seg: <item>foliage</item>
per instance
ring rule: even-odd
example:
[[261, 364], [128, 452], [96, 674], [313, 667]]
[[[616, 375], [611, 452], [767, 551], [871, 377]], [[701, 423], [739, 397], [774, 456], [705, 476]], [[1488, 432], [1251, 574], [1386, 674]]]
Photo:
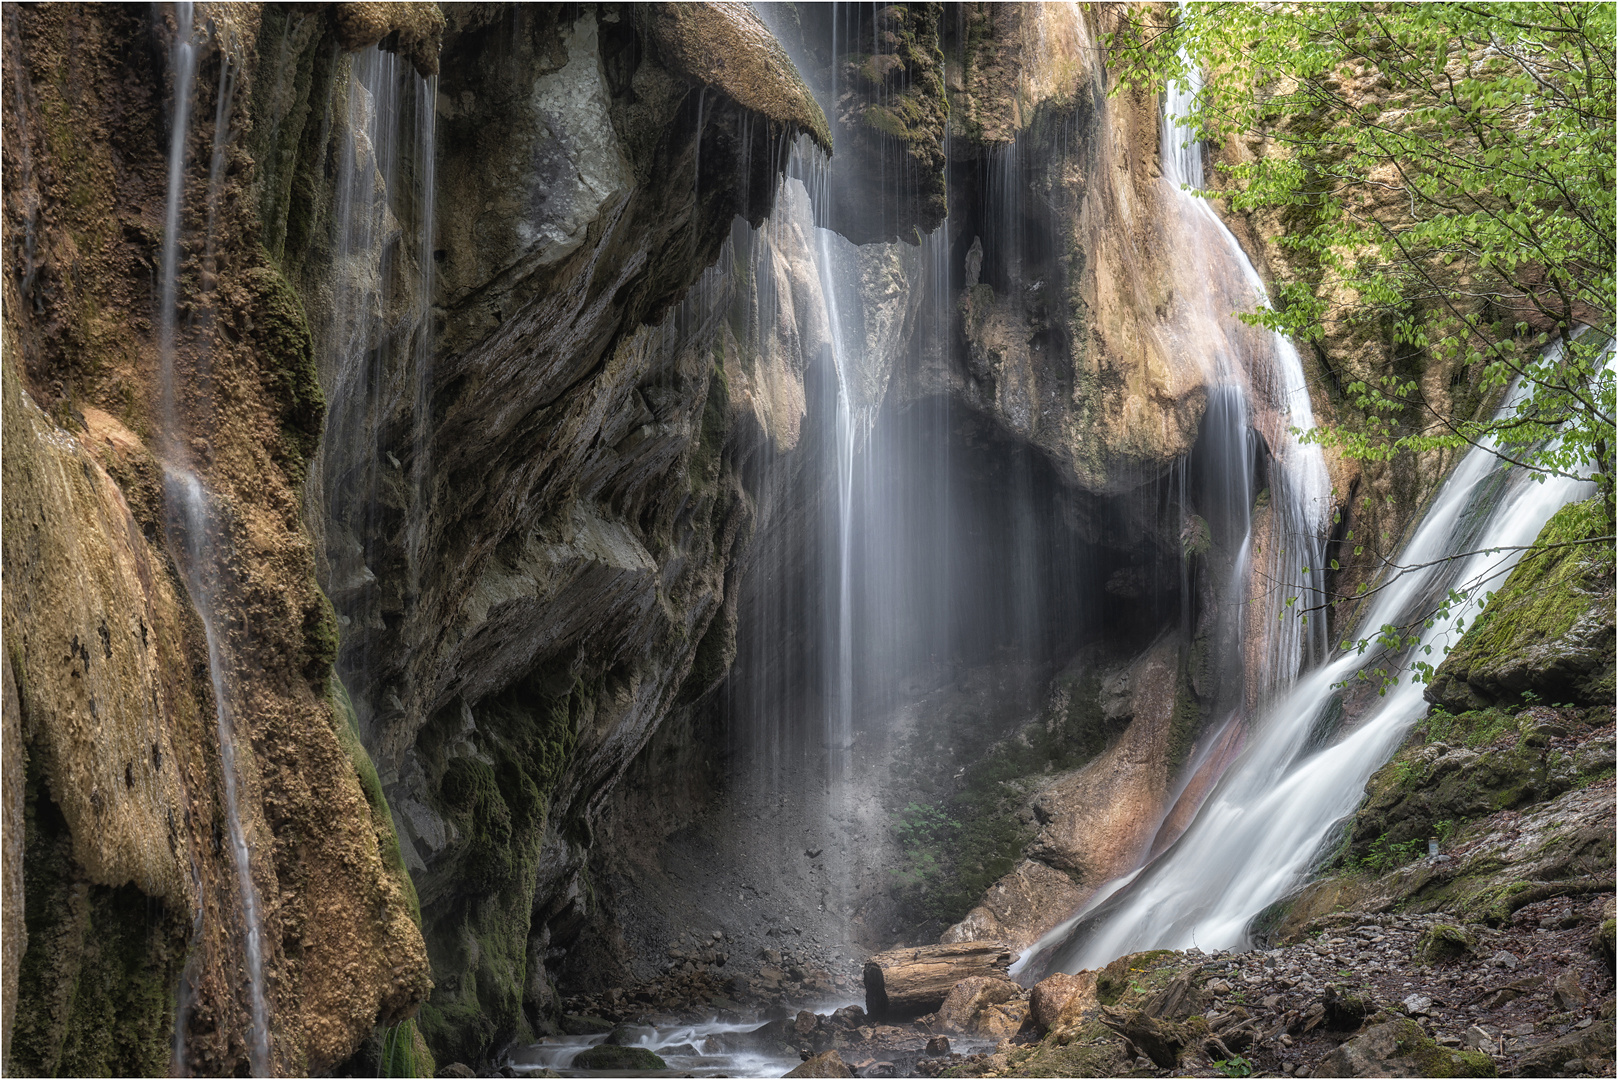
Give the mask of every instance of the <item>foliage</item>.
[[[1318, 340], [1328, 319], [1340, 317], [1386, 327], [1397, 349], [1475, 367], [1484, 389], [1497, 389], [1521, 375], [1528, 396], [1510, 419], [1474, 422], [1449, 418], [1429, 406], [1417, 381], [1391, 373], [1346, 388], [1366, 417], [1363, 427], [1320, 430], [1353, 456], [1379, 460], [1398, 452], [1465, 447], [1492, 436], [1500, 454], [1544, 475], [1569, 475], [1591, 467], [1611, 490], [1615, 387], [1603, 351], [1615, 321], [1614, 6], [1541, 3], [1390, 5], [1362, 3], [1258, 5], [1195, 2], [1170, 26], [1132, 22], [1108, 41], [1124, 84], [1188, 77], [1188, 63], [1208, 74], [1191, 134], [1206, 140], [1266, 137], [1275, 151], [1227, 168], [1236, 209], [1280, 209], [1290, 226], [1280, 242], [1302, 255], [1296, 275], [1280, 282], [1276, 306], [1249, 314], [1251, 320], [1306, 340]], [[1414, 432], [1396, 423], [1407, 407], [1426, 411]], [[1574, 338], [1580, 323], [1606, 332]]]
[[1400, 842], [1391, 842], [1385, 834], [1375, 839], [1370, 845], [1368, 853], [1361, 859], [1361, 866], [1365, 869], [1378, 874], [1385, 873], [1413, 861], [1421, 856], [1425, 849], [1425, 841], [1418, 838]]
[[1253, 1065], [1250, 1060], [1240, 1056], [1236, 1056], [1227, 1060], [1216, 1060], [1211, 1062], [1211, 1067], [1222, 1075], [1230, 1077], [1247, 1077], [1253, 1075]]
[[[1591, 474], [1602, 490], [1609, 522], [1613, 515], [1614, 381], [1610, 347], [1615, 318], [1615, 6], [1548, 3], [1387, 5], [1187, 3], [1165, 22], [1142, 8], [1106, 41], [1120, 86], [1194, 81], [1205, 71], [1188, 137], [1265, 147], [1252, 159], [1222, 166], [1235, 210], [1278, 212], [1292, 257], [1277, 285], [1275, 304], [1241, 317], [1305, 340], [1321, 340], [1328, 325], [1359, 326], [1390, 345], [1390, 362], [1342, 388], [1357, 411], [1306, 435], [1363, 460], [1481, 445], [1539, 478]], [[1516, 382], [1515, 407], [1483, 420], [1451, 415], [1421, 376], [1439, 366], [1487, 398]], [[1406, 628], [1387, 626], [1373, 640], [1395, 655], [1416, 643]], [[1439, 603], [1437, 618], [1486, 583], [1467, 583]], [[1393, 683], [1390, 671], [1373, 667], [1360, 676]], [[1432, 675], [1430, 665], [1417, 661], [1417, 681]]]

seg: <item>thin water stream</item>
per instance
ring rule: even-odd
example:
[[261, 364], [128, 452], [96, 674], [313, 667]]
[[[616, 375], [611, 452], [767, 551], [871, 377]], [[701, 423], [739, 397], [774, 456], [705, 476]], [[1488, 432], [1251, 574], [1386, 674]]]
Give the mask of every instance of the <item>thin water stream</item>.
[[[226, 554], [219, 546], [224, 533], [209, 492], [193, 467], [179, 407], [175, 373], [179, 252], [193, 87], [201, 49], [191, 2], [175, 4], [175, 37], [171, 59], [174, 92], [161, 265], [162, 274], [158, 326], [162, 428], [160, 445], [170, 550], [204, 630], [215, 705], [228, 842], [241, 906], [251, 1028], [247, 1037], [252, 1075], [268, 1075], [270, 1068], [268, 1008], [263, 963], [262, 922], [249, 845], [240, 810], [241, 771], [236, 752], [236, 727], [226, 639], [221, 626]], [[223, 164], [223, 131], [228, 128], [233, 79], [232, 61], [223, 61], [209, 184], [208, 232], [212, 233], [214, 200]], [[183, 1032], [176, 1032], [176, 1065], [184, 1069]]]

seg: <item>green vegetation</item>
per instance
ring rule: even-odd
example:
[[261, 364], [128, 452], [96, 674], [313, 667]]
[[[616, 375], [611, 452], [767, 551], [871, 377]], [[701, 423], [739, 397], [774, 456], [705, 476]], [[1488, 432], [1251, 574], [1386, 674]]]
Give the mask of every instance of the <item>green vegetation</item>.
[[[1226, 169], [1236, 209], [1292, 209], [1295, 220], [1281, 244], [1310, 254], [1310, 272], [1279, 282], [1277, 305], [1248, 317], [1304, 340], [1319, 340], [1327, 320], [1345, 317], [1383, 326], [1397, 346], [1478, 367], [1483, 386], [1497, 388], [1519, 375], [1530, 385], [1529, 403], [1509, 422], [1443, 422], [1401, 435], [1395, 420], [1404, 409], [1428, 407], [1422, 386], [1391, 374], [1346, 388], [1367, 419], [1363, 427], [1321, 430], [1353, 456], [1376, 460], [1404, 451], [1462, 448], [1492, 434], [1503, 455], [1541, 473], [1564, 475], [1592, 465], [1611, 499], [1614, 385], [1600, 358], [1604, 333], [1573, 339], [1580, 323], [1613, 330], [1615, 299], [1614, 123], [1615, 13], [1613, 6], [1546, 3], [1403, 5], [1297, 3], [1263, 6], [1193, 2], [1176, 21], [1156, 26], [1146, 14], [1107, 40], [1124, 85], [1184, 76], [1186, 57], [1207, 76], [1192, 134], [1212, 141], [1268, 135], [1278, 151]], [[1549, 339], [1562, 343], [1564, 354], [1543, 360], [1537, 355]], [[1346, 311], [1334, 299], [1351, 292]]]
[[1415, 955], [1419, 963], [1429, 965], [1462, 959], [1472, 953], [1477, 945], [1477, 938], [1462, 927], [1445, 924], [1435, 924], [1423, 933], [1416, 946]]
[[254, 296], [253, 329], [265, 364], [261, 376], [270, 395], [280, 404], [281, 445], [272, 451], [278, 464], [296, 485], [307, 476], [308, 464], [317, 451], [327, 406], [319, 382], [311, 335], [300, 296], [270, 261], [268, 253], [260, 250], [265, 262], [242, 273], [242, 284]]
[[384, 866], [399, 884], [416, 925], [421, 926], [421, 911], [418, 895], [408, 869], [405, 865], [388, 803], [375, 767], [360, 738], [351, 699], [346, 688], [336, 676], [332, 675], [329, 681], [329, 697], [339, 743], [349, 758], [370, 809], [372, 822]]
[[384, 1030], [382, 1038], [380, 1072], [383, 1077], [415, 1077], [432, 1076], [436, 1074], [436, 1063], [416, 1029], [414, 1020], [407, 1019]]
[[1524, 656], [1564, 638], [1582, 619], [1606, 617], [1610, 628], [1615, 556], [1609, 539], [1614, 525], [1606, 505], [1598, 498], [1562, 507], [1546, 524], [1537, 539], [1443, 663], [1430, 673], [1434, 696], [1459, 708], [1491, 701], [1532, 703], [1540, 699], [1606, 706], [1614, 700], [1612, 630], [1593, 636], [1602, 657], [1556, 658], [1529, 671]]
[[665, 1070], [669, 1067], [662, 1058], [649, 1049], [642, 1047], [608, 1045], [604, 1044], [590, 1048], [579, 1055], [574, 1062], [574, 1067], [581, 1069], [608, 1072], [624, 1070]]
[[1487, 1054], [1471, 1051], [1462, 1051], [1440, 1047], [1416, 1022], [1408, 1019], [1390, 1021], [1399, 1026], [1394, 1040], [1397, 1049], [1391, 1057], [1411, 1059], [1415, 1069], [1413, 1075], [1431, 1077], [1492, 1077], [1498, 1075], [1492, 1060]]
[[44, 755], [37, 752], [29, 756], [25, 789], [24, 887], [27, 948], [21, 959], [9, 1065], [14, 1075], [123, 1076], [164, 1075], [169, 1072], [175, 1019], [175, 993], [187, 951], [188, 920], [130, 883], [116, 888], [90, 883], [74, 856], [72, 836], [38, 764]]
[[1418, 838], [1400, 842], [1391, 842], [1385, 833], [1371, 842], [1365, 855], [1360, 858], [1359, 863], [1361, 867], [1375, 873], [1384, 873], [1415, 860], [1423, 854], [1426, 842]]
[[[1215, 144], [1266, 144], [1262, 154], [1220, 166], [1233, 210], [1279, 214], [1284, 259], [1272, 307], [1244, 313], [1246, 320], [1315, 343], [1345, 331], [1374, 346], [1340, 388], [1346, 408], [1309, 435], [1367, 463], [1487, 444], [1499, 457], [1542, 478], [1593, 473], [1604, 502], [1602, 535], [1568, 541], [1610, 548], [1613, 514], [1615, 381], [1605, 353], [1615, 328], [1615, 77], [1615, 6], [1551, 3], [1384, 5], [1349, 2], [1264, 4], [1192, 3], [1176, 9], [1133, 9], [1121, 30], [1105, 39], [1121, 89], [1185, 78], [1188, 64], [1207, 74], [1187, 136]], [[1383, 627], [1373, 636], [1391, 654], [1409, 647], [1426, 614], [1405, 627]], [[1510, 415], [1496, 419], [1485, 406], [1518, 379], [1526, 396]], [[1439, 604], [1440, 618], [1464, 594], [1493, 583], [1469, 583]], [[1361, 673], [1389, 684], [1394, 676], [1384, 670]]]
[[1236, 1056], [1227, 1060], [1223, 1059], [1212, 1061], [1211, 1066], [1214, 1070], [1228, 1077], [1247, 1077], [1253, 1074], [1253, 1065], [1250, 1060], [1240, 1056]]
[[458, 882], [455, 896], [431, 911], [423, 926], [436, 986], [416, 1021], [439, 1061], [484, 1061], [499, 1042], [532, 1036], [523, 1008], [527, 971], [527, 942], [532, 913], [532, 886], [547, 825], [550, 795], [570, 756], [594, 695], [562, 672], [542, 670], [520, 685], [478, 705], [475, 728], [468, 736], [459, 702], [433, 716], [418, 738], [417, 751], [439, 777], [439, 809], [466, 841], [450, 874]]

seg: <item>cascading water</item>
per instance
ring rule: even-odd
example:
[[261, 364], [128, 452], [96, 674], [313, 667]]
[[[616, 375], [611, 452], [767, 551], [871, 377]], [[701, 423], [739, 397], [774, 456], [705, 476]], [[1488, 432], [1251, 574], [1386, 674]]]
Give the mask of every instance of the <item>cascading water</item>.
[[[1345, 734], [1328, 745], [1344, 685], [1371, 667], [1388, 664], [1389, 657], [1350, 650], [1311, 672], [1267, 710], [1245, 755], [1228, 771], [1185, 834], [1159, 859], [1132, 877], [1114, 883], [1081, 914], [1050, 933], [1030, 951], [1024, 965], [1051, 972], [1099, 967], [1119, 955], [1148, 948], [1233, 948], [1247, 942], [1249, 920], [1303, 882], [1338, 821], [1355, 808], [1367, 782], [1426, 709], [1420, 685], [1400, 669], [1398, 679]], [[1555, 476], [1541, 482], [1495, 457], [1491, 439], [1468, 452], [1445, 483], [1395, 565], [1412, 567], [1382, 584], [1360, 622], [1361, 632], [1373, 634], [1383, 625], [1409, 626], [1423, 622], [1452, 588], [1473, 587], [1467, 599], [1421, 631], [1418, 644], [1394, 660], [1443, 655], [1483, 608], [1487, 586], [1500, 581], [1558, 508], [1594, 490], [1588, 482]], [[1509, 422], [1522, 398], [1520, 389], [1508, 399], [1497, 418]]]
[[[268, 1075], [270, 1066], [268, 1009], [263, 964], [262, 929], [257, 888], [252, 875], [251, 854], [240, 812], [241, 769], [236, 756], [234, 702], [225, 637], [220, 625], [225, 584], [225, 552], [220, 550], [223, 533], [211, 496], [193, 468], [178, 405], [175, 374], [179, 251], [192, 92], [200, 51], [191, 3], [175, 4], [175, 36], [171, 59], [174, 92], [164, 231], [161, 253], [161, 290], [158, 325], [163, 430], [161, 448], [170, 550], [204, 629], [215, 705], [228, 840], [242, 908], [251, 1028], [248, 1034], [249, 1062], [253, 1075]], [[223, 163], [222, 136], [228, 127], [232, 64], [226, 59], [222, 72], [210, 182], [209, 232], [212, 227], [212, 200]], [[176, 1066], [184, 1069], [183, 1032], [176, 1031]]]
[[[1164, 178], [1178, 194], [1183, 238], [1197, 255], [1183, 263], [1200, 287], [1198, 321], [1221, 329], [1211, 340], [1212, 388], [1205, 430], [1213, 432], [1223, 460], [1213, 467], [1230, 480], [1218, 481], [1230, 533], [1243, 530], [1232, 586], [1245, 588], [1250, 574], [1259, 575], [1251, 590], [1264, 600], [1249, 623], [1260, 639], [1249, 644], [1246, 704], [1253, 709], [1291, 684], [1307, 661], [1323, 657], [1325, 620], [1292, 617], [1287, 604], [1300, 611], [1314, 607], [1322, 593], [1322, 544], [1330, 490], [1323, 454], [1306, 436], [1315, 426], [1302, 363], [1292, 342], [1277, 331], [1255, 335], [1235, 325], [1234, 312], [1270, 304], [1263, 282], [1228, 228], [1197, 191], [1204, 187], [1201, 144], [1186, 136], [1201, 84], [1194, 74], [1168, 86], [1159, 139]], [[1253, 551], [1251, 464], [1238, 465], [1238, 456], [1252, 460], [1249, 429], [1256, 424], [1274, 460], [1269, 471], [1272, 521], [1263, 550]], [[1256, 338], [1257, 351], [1241, 347]]]
[[[337, 155], [330, 276], [331, 314], [320, 344], [321, 381], [329, 404], [319, 458], [309, 477], [310, 507], [321, 514], [313, 528], [325, 540], [325, 588], [349, 625], [379, 628], [395, 581], [409, 604], [419, 595], [426, 536], [428, 479], [431, 466], [430, 403], [432, 256], [435, 168], [436, 79], [424, 79], [395, 54], [372, 46], [350, 57]], [[373, 659], [345, 647], [338, 668], [365, 732], [375, 703]], [[404, 563], [396, 577], [378, 565], [393, 538], [402, 535]]]

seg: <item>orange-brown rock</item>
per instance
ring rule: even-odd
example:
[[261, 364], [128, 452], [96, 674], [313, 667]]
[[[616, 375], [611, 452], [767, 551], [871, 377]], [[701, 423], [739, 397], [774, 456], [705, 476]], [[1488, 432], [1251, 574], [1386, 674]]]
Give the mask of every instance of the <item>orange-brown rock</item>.
[[1095, 995], [1096, 975], [1095, 971], [1083, 971], [1073, 974], [1058, 973], [1050, 976], [1035, 985], [1030, 992], [1030, 1017], [1037, 1031], [1043, 1032], [1054, 1029], [1064, 1022], [1097, 1004]]
[[1017, 1031], [1027, 1014], [1028, 1006], [1022, 986], [1002, 976], [972, 976], [956, 983], [937, 1010], [940, 1028], [947, 1033], [997, 1038], [1007, 1037]]

